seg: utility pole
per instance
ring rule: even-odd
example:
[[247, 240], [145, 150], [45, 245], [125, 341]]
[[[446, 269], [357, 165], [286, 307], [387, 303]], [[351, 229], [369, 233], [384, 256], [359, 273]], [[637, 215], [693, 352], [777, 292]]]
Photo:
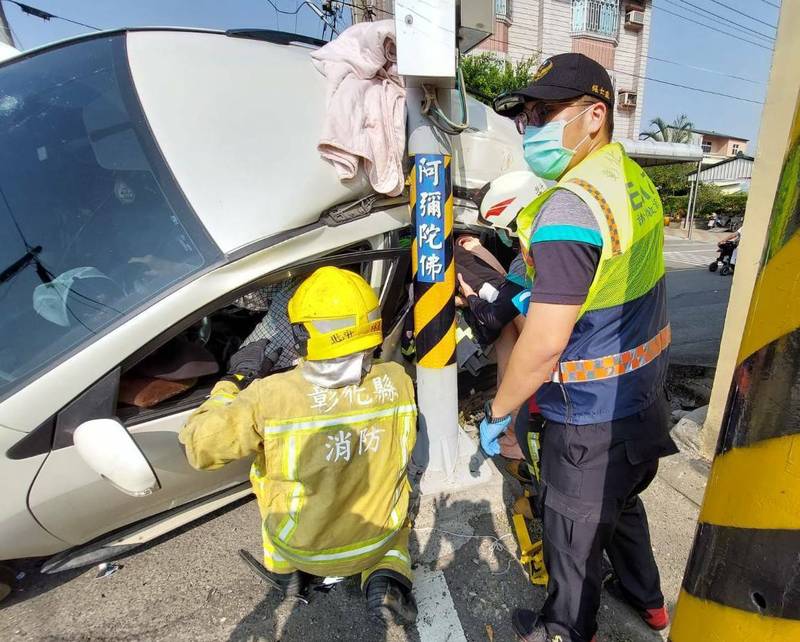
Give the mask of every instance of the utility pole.
[[[476, 445], [459, 426], [454, 302], [456, 279], [453, 252], [452, 138], [466, 128], [466, 105], [463, 87], [457, 87], [458, 35], [463, 25], [461, 17], [466, 9], [469, 23], [471, 12], [483, 12], [482, 24], [493, 25], [493, 3], [489, 0], [465, 0], [457, 5], [456, 0], [396, 0], [395, 17], [399, 73], [407, 80], [408, 152], [414, 162], [410, 177], [410, 205], [416, 233], [413, 249], [415, 342], [417, 357], [417, 391], [420, 414], [420, 432], [413, 462], [425, 470], [420, 484], [423, 494], [452, 490], [488, 480], [491, 473]], [[451, 104], [454, 85], [461, 93], [461, 122], [453, 122]], [[488, 30], [481, 39], [492, 35]]]
[[[796, 61], [800, 51], [795, 32], [800, 16], [800, 3], [783, 3], [761, 131], [766, 132], [755, 167], [752, 194], [765, 197], [749, 199], [737, 267], [726, 327], [739, 314], [736, 303], [750, 304], [744, 331], [738, 334], [741, 341], [707, 487], [670, 634], [671, 642], [750, 642], [786, 642], [800, 639], [800, 392], [800, 225], [797, 188], [800, 159], [800, 98], [796, 76]], [[753, 289], [738, 287], [752, 277], [756, 271]], [[792, 121], [778, 128], [779, 119]]]
[[697, 169], [695, 170], [694, 181], [689, 192], [689, 198], [688, 207], [686, 211], [686, 238], [691, 240], [692, 236], [692, 225], [694, 222], [694, 212], [697, 205], [697, 195], [700, 190], [700, 172], [703, 167], [703, 159], [697, 161]]

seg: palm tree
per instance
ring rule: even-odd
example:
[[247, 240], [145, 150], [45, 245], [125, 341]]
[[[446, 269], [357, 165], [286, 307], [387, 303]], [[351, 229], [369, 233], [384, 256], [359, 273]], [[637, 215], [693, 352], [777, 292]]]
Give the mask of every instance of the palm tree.
[[667, 124], [662, 118], [658, 117], [651, 120], [651, 130], [642, 134], [642, 139], [651, 139], [662, 142], [691, 143], [692, 133], [694, 126], [686, 114], [681, 114], [673, 120], [672, 124]]

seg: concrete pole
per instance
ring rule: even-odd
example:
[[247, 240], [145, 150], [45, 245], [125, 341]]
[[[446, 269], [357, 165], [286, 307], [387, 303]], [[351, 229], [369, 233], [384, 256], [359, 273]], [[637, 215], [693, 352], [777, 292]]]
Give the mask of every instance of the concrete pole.
[[[762, 134], [760, 149], [780, 160], [777, 168], [768, 163], [766, 172], [758, 173], [760, 157], [753, 175], [753, 190], [745, 219], [749, 225], [743, 236], [748, 262], [757, 257], [750, 293], [734, 302], [749, 309], [736, 341], [737, 353], [720, 435], [670, 634], [671, 642], [695, 642], [715, 640], [730, 642], [783, 642], [800, 639], [800, 601], [798, 555], [800, 548], [800, 325], [800, 281], [797, 277], [800, 260], [800, 223], [797, 216], [797, 184], [800, 161], [800, 96], [795, 66], [799, 51], [794, 29], [800, 18], [800, 3], [783, 4]], [[761, 206], [768, 212], [768, 229], [750, 239], [746, 235], [749, 229], [758, 230], [753, 214]], [[778, 115], [787, 117], [788, 139], [771, 138], [780, 131], [770, 121]], [[772, 187], [767, 203], [751, 204], [758, 188]], [[783, 71], [793, 74], [783, 86]]]
[[687, 239], [691, 239], [691, 234], [699, 189], [700, 179], [700, 173], [702, 165], [702, 161], [698, 161], [698, 162], [693, 189], [690, 195], [689, 209], [691, 213], [687, 212]]
[[786, 3], [782, 8], [778, 36], [761, 123], [759, 144], [753, 169], [752, 180], [733, 279], [708, 412], [703, 429], [703, 454], [709, 459], [713, 456], [726, 406], [733, 373], [737, 363], [739, 343], [744, 332], [754, 286], [760, 269], [763, 249], [779, 178], [792, 130], [797, 99], [800, 89], [800, 76], [797, 72], [797, 62], [800, 58], [800, 40], [793, 31], [793, 25], [800, 24], [800, 3]]
[[[417, 359], [417, 400], [420, 416], [420, 432], [414, 454], [414, 464], [424, 470], [420, 485], [422, 495], [450, 491], [488, 480], [492, 473], [476, 445], [459, 426], [455, 326], [455, 265], [453, 259], [453, 221], [451, 168], [452, 164], [452, 144], [449, 136], [434, 127], [422, 113], [423, 89], [409, 88], [407, 92], [408, 120], [408, 153], [416, 163], [411, 175], [412, 183], [410, 203], [416, 230], [416, 239], [413, 247], [415, 303], [414, 312]], [[422, 175], [424, 168], [440, 160], [444, 171], [438, 180], [443, 186], [441, 219], [437, 219], [427, 208], [430, 198], [421, 195], [434, 187], [431, 178]], [[443, 268], [436, 283], [430, 281], [430, 256], [442, 256]], [[439, 89], [438, 94], [442, 110], [450, 117], [451, 91]], [[431, 225], [441, 225], [441, 234], [430, 234]], [[435, 247], [438, 253], [428, 253]]]

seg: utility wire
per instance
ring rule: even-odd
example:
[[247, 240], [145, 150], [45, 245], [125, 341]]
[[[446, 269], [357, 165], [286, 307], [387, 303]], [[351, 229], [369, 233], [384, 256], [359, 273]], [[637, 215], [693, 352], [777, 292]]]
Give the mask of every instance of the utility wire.
[[377, 11], [385, 14], [390, 16], [394, 16], [395, 14], [389, 11], [376, 6], [360, 6], [353, 3], [349, 2], [340, 1], [340, 4], [348, 7], [358, 9], [365, 12], [369, 9], [373, 12]]
[[60, 20], [97, 31], [102, 31], [101, 28], [68, 18], [54, 14], [32, 6], [23, 3], [16, 0], [0, 0], [13, 4], [19, 7], [22, 12], [32, 16], [37, 17], [45, 21], [56, 19]]
[[739, 42], [747, 43], [769, 51], [773, 51], [773, 48], [761, 43], [749, 40], [740, 35], [719, 29], [705, 23], [699, 22], [695, 19], [682, 15], [653, 4], [653, 8], [660, 11], [677, 17], [694, 24], [736, 39]]
[[[271, 0], [266, 0], [274, 9], [277, 13], [287, 15], [297, 15], [299, 11], [303, 8], [304, 4], [305, 3], [298, 5], [294, 11], [288, 11], [281, 9]], [[8, 0], [6, 1], [12, 1]]]
[[[719, 96], [750, 103], [762, 105], [764, 101], [759, 101], [715, 91], [663, 80], [649, 76], [641, 75], [626, 71], [609, 68], [608, 71], [623, 75], [680, 88], [696, 92]], [[548, 55], [540, 51], [526, 47], [522, 47], [516, 46], [515, 48], [528, 53], [542, 55]], [[510, 45], [509, 41], [497, 40], [493, 41], [500, 44]]]
[[776, 8], [780, 9], [782, 7], [778, 4], [770, 2], [767, 0], [759, 0], [763, 3]]
[[[764, 38], [771, 41], [774, 40], [774, 36], [763, 33], [745, 25], [743, 25], [718, 14], [716, 14], [685, 0], [668, 0], [675, 8], [697, 15], [706, 20], [713, 18], [729, 23], [720, 25], [727, 28], [735, 28], [745, 33], [750, 36], [756, 36]], [[681, 2], [684, 6], [677, 5], [677, 2]]]
[[759, 84], [764, 85], [766, 81], [730, 74], [716, 70], [692, 65], [686, 63], [682, 63], [648, 55], [648, 59], [678, 66], [692, 69], [723, 76], [754, 84]]
[[[630, 76], [635, 78], [642, 79], [657, 83], [680, 88], [700, 93], [704, 93], [717, 96], [724, 97], [754, 104], [762, 105], [764, 102], [714, 91], [681, 84], [641, 75], [630, 73], [631, 72], [610, 69], [616, 73]], [[542, 55], [540, 51], [524, 47], [515, 47], [527, 52]], [[494, 42], [501, 44], [509, 45], [509, 42], [495, 39]], [[363, 8], [343, 1], [342, 4], [361, 9]], [[756, 43], [751, 43], [766, 49], [771, 49], [763, 45]], [[738, 79], [750, 82], [758, 82], [740, 77]], [[726, 34], [739, 40], [742, 40], [734, 34]], [[373, 9], [377, 9], [393, 15], [389, 12], [373, 7]], [[665, 62], [670, 62], [673, 64], [681, 64], [679, 63], [672, 63], [672, 61], [661, 60]], [[705, 71], [713, 72], [713, 70], [702, 69]], [[689, 18], [684, 18], [693, 22], [695, 22]], [[653, 58], [655, 57], [647, 56], [649, 58]], [[723, 72], [715, 72], [719, 74]]]
[[743, 16], [751, 20], [765, 25], [773, 29], [777, 29], [777, 25], [773, 25], [767, 22], [753, 17], [747, 14], [736, 8], [726, 4], [718, 0], [708, 0], [711, 2], [718, 5], [723, 7], [733, 12]]

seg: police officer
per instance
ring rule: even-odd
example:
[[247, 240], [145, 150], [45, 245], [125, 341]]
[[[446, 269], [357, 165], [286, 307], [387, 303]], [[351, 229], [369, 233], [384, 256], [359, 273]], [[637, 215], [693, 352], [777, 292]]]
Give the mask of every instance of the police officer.
[[377, 295], [360, 275], [336, 267], [321, 267], [303, 282], [289, 301], [288, 314], [302, 359], [295, 369], [263, 378], [279, 355], [265, 356], [265, 339], [249, 344], [232, 357], [228, 375], [216, 385], [207, 401], [190, 417], [179, 437], [192, 467], [212, 471], [233, 460], [254, 456], [250, 477], [262, 516], [264, 563], [270, 581], [289, 595], [303, 595], [314, 577], [360, 575], [368, 610], [380, 621], [414, 622], [418, 613], [411, 591], [411, 573], [408, 543], [410, 524], [408, 519], [409, 487], [406, 470], [416, 437], [416, 413], [413, 384], [400, 364], [372, 362], [372, 354], [382, 341], [381, 316]]
[[[513, 613], [513, 628], [524, 642], [588, 642], [594, 638], [602, 583], [632, 606], [653, 630], [669, 625], [643, 504], [638, 496], [655, 478], [659, 458], [678, 451], [669, 436], [668, 411], [664, 390], [670, 334], [665, 295], [662, 206], [653, 183], [617, 142], [612, 144], [614, 96], [609, 75], [601, 65], [580, 53], [555, 55], [540, 66], [531, 85], [498, 100], [495, 108], [514, 118], [523, 137], [524, 155], [531, 169], [540, 177], [558, 182], [518, 214], [517, 226], [529, 274], [533, 280], [531, 302], [524, 326], [495, 399], [488, 404], [481, 428], [481, 445], [491, 454], [498, 452], [497, 436], [509, 425], [511, 413], [535, 394], [545, 420], [541, 458], [544, 557], [549, 574], [548, 595], [540, 613], [520, 608]], [[611, 562], [613, 573], [604, 579], [603, 552]], [[517, 435], [521, 445], [528, 442], [525, 435]]]

